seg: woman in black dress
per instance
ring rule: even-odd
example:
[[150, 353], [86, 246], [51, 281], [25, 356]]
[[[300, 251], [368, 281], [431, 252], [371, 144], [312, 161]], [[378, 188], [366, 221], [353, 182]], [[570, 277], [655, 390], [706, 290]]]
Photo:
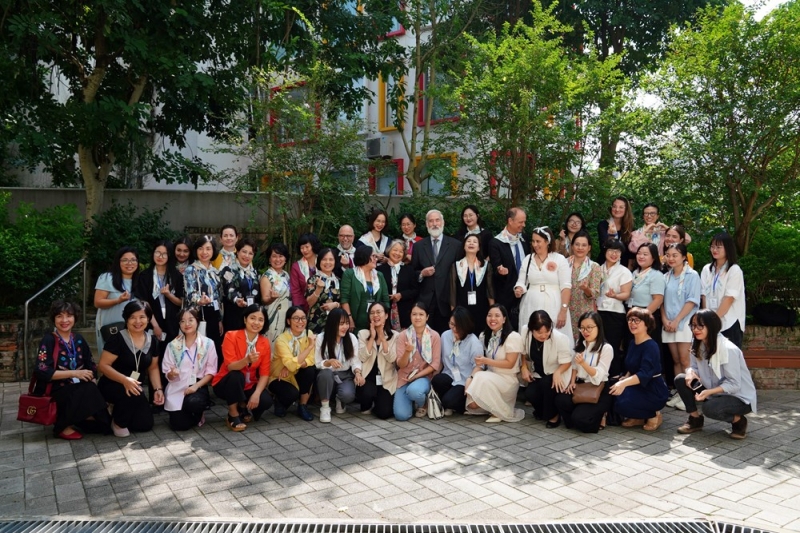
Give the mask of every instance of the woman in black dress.
[[161, 341], [158, 355], [162, 356], [166, 345], [174, 339], [179, 333], [177, 316], [182, 304], [184, 289], [183, 277], [176, 269], [172, 243], [166, 240], [157, 242], [152, 249], [152, 264], [138, 276], [134, 292], [137, 299], [148, 302], [153, 312], [151, 323], [155, 336]]
[[113, 404], [112, 421], [112, 430], [117, 437], [128, 437], [131, 431], [142, 432], [151, 430], [154, 422], [150, 404], [143, 390], [144, 375], [148, 377], [155, 405], [163, 405], [165, 400], [158, 363], [157, 350], [158, 340], [146, 331], [153, 314], [148, 302], [134, 301], [126, 305], [122, 314], [127, 328], [112, 336], [105, 345], [98, 367], [103, 375], [98, 384], [100, 391], [107, 402]]
[[489, 307], [494, 304], [494, 297], [492, 279], [492, 270], [487, 259], [482, 254], [480, 237], [474, 233], [465, 237], [460, 259], [455, 262], [451, 268], [450, 281], [450, 300], [451, 310], [458, 306], [465, 307], [471, 315], [474, 325], [472, 333], [479, 335], [485, 322]]
[[73, 333], [72, 329], [80, 314], [80, 308], [77, 304], [57, 300], [52, 303], [49, 315], [55, 326], [55, 331], [45, 335], [40, 343], [36, 367], [34, 372], [37, 380], [34, 394], [43, 395], [48, 384], [51, 383], [51, 397], [57, 406], [57, 414], [54, 429], [54, 436], [67, 440], [82, 439], [82, 433], [93, 432], [106, 434], [110, 432], [110, 417], [106, 408], [106, 403], [94, 381], [97, 376], [97, 367], [93, 360], [91, 350], [85, 339], [79, 333]]
[[389, 288], [390, 311], [389, 321], [392, 329], [396, 331], [410, 327], [411, 323], [410, 317], [411, 309], [416, 301], [418, 294], [418, 279], [410, 263], [404, 263], [407, 242], [402, 239], [395, 239], [387, 247], [387, 262], [378, 265], [377, 269], [383, 276]]

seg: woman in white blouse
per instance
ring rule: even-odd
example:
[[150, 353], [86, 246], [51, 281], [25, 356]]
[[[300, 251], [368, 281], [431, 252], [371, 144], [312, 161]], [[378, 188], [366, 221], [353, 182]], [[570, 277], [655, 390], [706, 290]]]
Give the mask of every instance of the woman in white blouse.
[[[596, 433], [606, 426], [606, 414], [610, 408], [613, 400], [608, 391], [608, 371], [613, 358], [613, 350], [607, 342], [606, 344], [602, 319], [597, 312], [586, 312], [579, 319], [579, 329], [581, 336], [575, 347], [570, 384], [568, 390], [556, 396], [555, 405], [566, 427], [577, 429], [585, 433]], [[597, 403], [573, 403], [573, 396], [575, 385], [581, 383], [604, 386]]]
[[338, 307], [329, 313], [324, 332], [316, 337], [315, 365], [319, 370], [316, 381], [317, 389], [321, 400], [320, 421], [326, 423], [331, 421], [331, 409], [329, 403], [335, 393], [337, 414], [345, 413], [345, 406], [355, 400], [357, 386], [363, 386], [365, 381], [362, 375], [362, 364], [356, 353], [358, 342], [356, 336], [349, 332], [350, 328], [350, 322], [347, 313]]
[[374, 209], [367, 218], [368, 231], [360, 237], [356, 244], [357, 248], [364, 246], [369, 246], [378, 259], [378, 263], [384, 263], [386, 260], [387, 249], [391, 239], [383, 233], [388, 221], [388, 216], [385, 210], [379, 209]]
[[745, 298], [745, 288], [742, 269], [737, 265], [737, 254], [733, 238], [727, 233], [721, 233], [714, 236], [711, 242], [710, 249], [713, 261], [704, 266], [701, 274], [702, 290], [702, 300], [701, 307], [715, 311], [722, 321], [722, 334], [741, 349], [745, 324], [746, 305]]
[[627, 331], [626, 311], [623, 303], [630, 297], [633, 283], [633, 277], [628, 267], [620, 263], [624, 250], [622, 242], [609, 240], [606, 244], [605, 261], [601, 267], [603, 279], [601, 286], [600, 295], [597, 300], [597, 308], [603, 322], [605, 334], [605, 339], [611, 346], [614, 352], [614, 357], [609, 370], [609, 376], [615, 377], [621, 374], [624, 360], [624, 354], [622, 343]]

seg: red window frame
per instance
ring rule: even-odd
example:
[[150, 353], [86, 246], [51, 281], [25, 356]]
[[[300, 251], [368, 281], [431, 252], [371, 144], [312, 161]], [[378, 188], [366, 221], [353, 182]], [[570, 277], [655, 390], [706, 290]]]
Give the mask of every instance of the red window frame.
[[[270, 89], [270, 98], [273, 98], [274, 95], [280, 92], [306, 86], [306, 81], [301, 81], [293, 84], [282, 86], [275, 86]], [[315, 125], [317, 130], [321, 129], [321, 110], [319, 102], [315, 102]], [[294, 146], [298, 143], [303, 143], [312, 142], [313, 139], [302, 139], [279, 143], [279, 147], [287, 147]], [[271, 129], [275, 128], [278, 123], [280, 118], [278, 114], [270, 110], [269, 124]], [[276, 131], [274, 134], [274, 140], [278, 142], [277, 133]]]
[[[395, 189], [395, 194], [400, 195], [404, 194], [404, 188], [403, 184], [404, 180], [404, 160], [400, 158], [390, 160], [397, 166], [397, 185]], [[368, 169], [369, 175], [369, 194], [376, 194], [377, 188], [377, 177], [378, 167], [370, 165]]]
[[[417, 81], [419, 94], [422, 95], [421, 102], [422, 105], [418, 105], [417, 110], [417, 126], [421, 127], [425, 127], [425, 117], [426, 107], [428, 103], [428, 99], [425, 93], [428, 72], [419, 75]], [[445, 122], [456, 122], [460, 120], [460, 115], [457, 116], [431, 120], [430, 124], [433, 125]]]

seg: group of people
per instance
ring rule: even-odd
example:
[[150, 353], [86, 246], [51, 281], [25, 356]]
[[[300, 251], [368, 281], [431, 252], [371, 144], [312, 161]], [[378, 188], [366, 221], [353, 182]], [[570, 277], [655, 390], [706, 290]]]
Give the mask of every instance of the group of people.
[[[269, 266], [261, 276], [252, 265], [258, 246], [231, 226], [221, 228], [221, 250], [213, 236], [156, 242], [148, 268], [141, 270], [136, 249], [120, 248], [109, 272], [99, 276], [95, 294], [100, 361], [95, 365], [85, 340], [71, 331], [80, 310], [74, 303], [57, 301], [51, 312], [56, 331], [42, 340], [36, 372], [40, 385], [53, 381], [53, 398], [59, 407], [55, 435], [72, 440], [89, 431], [107, 431], [121, 437], [153, 427], [153, 405], [165, 407], [173, 430], [202, 426], [213, 394], [227, 405], [227, 427], [240, 432], [271, 408], [275, 416], [284, 417], [293, 405], [302, 420], [314, 420], [308, 404], [317, 396], [321, 423], [356, 403], [360, 412], [400, 420], [425, 416], [431, 389], [441, 400], [445, 414], [485, 415], [487, 423], [520, 421], [526, 412], [516, 404], [520, 394], [533, 408], [533, 416], [550, 428], [561, 425], [595, 433], [609, 424], [658, 430], [666, 404], [687, 410], [690, 418], [677, 431], [687, 434], [702, 429], [703, 416], [730, 422], [732, 438], [745, 438], [748, 414], [756, 409], [755, 389], [740, 349], [744, 324], [744, 284], [731, 237], [723, 232], [711, 240], [712, 261], [698, 276], [685, 244], [691, 239], [681, 227], [660, 223], [656, 205], [644, 206], [644, 225], [634, 230], [630, 202], [619, 196], [598, 228], [599, 263], [592, 260], [592, 239], [580, 214], [571, 212], [560, 232], [541, 225], [525, 235], [526, 213], [520, 208], [508, 209], [504, 230], [495, 236], [485, 228], [475, 205], [463, 209], [460, 228], [452, 238], [444, 234], [445, 220], [438, 210], [426, 213], [427, 238], [417, 236], [414, 216], [400, 216], [401, 239], [386, 236], [387, 212], [375, 209], [368, 218], [368, 231], [358, 238], [349, 224], [338, 229], [338, 246], [324, 247], [313, 233], [301, 235], [297, 243], [298, 260], [291, 265], [288, 246], [273, 242], [265, 252]], [[671, 363], [662, 370], [662, 350]]]

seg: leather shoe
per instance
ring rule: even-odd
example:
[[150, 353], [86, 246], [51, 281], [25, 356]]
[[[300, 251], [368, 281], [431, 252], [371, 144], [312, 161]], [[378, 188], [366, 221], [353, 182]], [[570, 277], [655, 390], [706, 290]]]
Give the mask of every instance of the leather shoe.
[[551, 421], [547, 421], [545, 425], [548, 429], [556, 428], [560, 426], [561, 424], [561, 418], [559, 417], [555, 422]]
[[649, 431], [654, 431], [660, 428], [663, 422], [663, 418], [661, 413], [662, 412], [658, 411], [655, 416], [647, 420], [643, 427], [644, 430]]
[[59, 434], [57, 436], [62, 439], [67, 440], [78, 440], [82, 439], [83, 435], [78, 431], [77, 430], [73, 430], [73, 432], [68, 434], [67, 434], [63, 431]]
[[623, 421], [620, 425], [623, 427], [629, 428], [633, 427], [642, 426], [647, 422], [643, 419], [632, 418], [628, 418]]

